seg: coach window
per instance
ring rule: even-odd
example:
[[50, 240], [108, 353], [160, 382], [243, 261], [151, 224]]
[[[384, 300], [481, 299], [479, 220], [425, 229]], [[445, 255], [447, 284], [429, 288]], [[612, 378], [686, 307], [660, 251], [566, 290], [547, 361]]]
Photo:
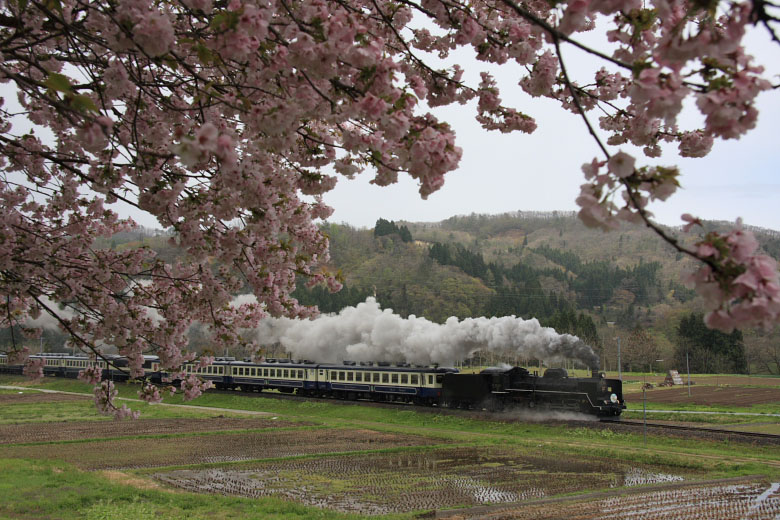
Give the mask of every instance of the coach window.
[[283, 373], [283, 377], [285, 378], [289, 378], [289, 371], [288, 369], [284, 369]]
[[408, 374], [402, 374], [401, 377], [401, 381], [399, 381], [403, 384], [408, 384]]
[[431, 385], [433, 384], [433, 376], [429, 374], [428, 377], [428, 384]]
[[352, 372], [347, 372], [347, 381], [353, 381], [354, 379], [354, 373]]
[[389, 374], [387, 373], [382, 373], [382, 383], [388, 383], [389, 381]]
[[380, 380], [380, 374], [378, 373], [373, 373], [373, 381], [374, 383], [378, 383]]
[[304, 378], [304, 372], [303, 370], [299, 370], [298, 373], [298, 377], [302, 379]]
[[362, 382], [362, 373], [356, 373], [355, 376], [355, 381], [358, 382]]
[[416, 374], [412, 374], [411, 377], [411, 384], [414, 385], [418, 385], [418, 375]]
[[345, 372], [341, 371], [339, 373], [339, 381], [345, 381]]
[[398, 374], [394, 374], [396, 373], [392, 374], [392, 383], [396, 384], [400, 381], [399, 380]]

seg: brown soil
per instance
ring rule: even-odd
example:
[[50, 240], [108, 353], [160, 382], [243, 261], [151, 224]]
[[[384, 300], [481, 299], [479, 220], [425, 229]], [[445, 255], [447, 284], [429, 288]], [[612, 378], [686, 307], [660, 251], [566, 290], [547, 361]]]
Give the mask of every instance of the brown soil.
[[[94, 439], [130, 436], [188, 433], [290, 427], [314, 425], [313, 423], [295, 422], [269, 419], [215, 418], [198, 419], [142, 419], [131, 421], [101, 421], [0, 425], [0, 445], [4, 444]], [[55, 396], [61, 394], [49, 394]]]
[[[691, 387], [691, 396], [688, 397], [688, 387], [655, 388], [647, 391], [647, 400], [656, 403], [691, 403], [699, 405], [717, 405], [748, 406], [760, 404], [780, 403], [780, 388], [773, 388], [765, 387], [761, 388], [749, 387], [719, 386], [706, 386], [696, 385]], [[636, 403], [642, 401], [642, 392], [623, 394], [626, 401]]]
[[[241, 461], [305, 455], [383, 449], [396, 447], [430, 445], [435, 441], [417, 436], [391, 434], [367, 430], [316, 429], [312, 430], [299, 430], [233, 433], [156, 438], [130, 438], [118, 440], [93, 441], [88, 444], [80, 443], [0, 446], [0, 458], [40, 458], [62, 460], [90, 470], [105, 469], [126, 469]], [[158, 433], [171, 433], [167, 430]]]
[[123, 486], [128, 486], [144, 490], [157, 489], [161, 489], [162, 487], [158, 482], [148, 479], [137, 477], [115, 470], [106, 470], [99, 473], [108, 480], [119, 484]]
[[0, 405], [17, 404], [46, 403], [72, 401], [82, 401], [87, 399], [91, 399], [90, 396], [83, 396], [67, 394], [57, 393], [27, 392], [8, 394], [4, 393], [0, 394]]

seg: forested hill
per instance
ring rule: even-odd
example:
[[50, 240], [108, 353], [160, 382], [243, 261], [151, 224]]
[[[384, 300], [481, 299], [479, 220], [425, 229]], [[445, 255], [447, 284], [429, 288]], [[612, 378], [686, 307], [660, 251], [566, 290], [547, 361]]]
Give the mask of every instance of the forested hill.
[[[345, 289], [334, 296], [321, 289], [296, 291], [304, 303], [318, 304], [324, 312], [334, 312], [374, 294], [381, 304], [404, 316], [411, 314], [442, 322], [451, 316], [465, 317], [514, 315], [526, 318], [534, 317], [561, 332], [575, 334], [606, 350], [620, 334], [625, 338], [640, 331], [650, 335], [658, 351], [651, 356], [672, 355], [681, 319], [705, 311], [693, 291], [684, 286], [684, 278], [695, 266], [685, 255], [677, 252], [644, 227], [626, 226], [609, 234], [584, 227], [573, 213], [542, 213], [520, 212], [514, 214], [457, 216], [438, 223], [390, 222], [381, 218], [374, 229], [358, 229], [345, 225], [324, 225], [331, 241], [332, 268], [341, 270], [346, 280]], [[776, 258], [780, 250], [780, 232], [753, 228], [764, 250]], [[725, 227], [722, 223], [710, 222], [704, 231]], [[684, 243], [693, 244], [698, 237], [679, 235]], [[770, 337], [761, 336], [761, 341], [770, 341]]]
[[[324, 294], [311, 295], [324, 310], [333, 311], [349, 299], [375, 293], [382, 304], [391, 307], [399, 313], [421, 315], [437, 321], [453, 316], [508, 315], [533, 316], [544, 320], [566, 311], [584, 312], [610, 322], [630, 322], [653, 317], [648, 314], [658, 305], [695, 307], [694, 294], [684, 286], [683, 279], [695, 266], [685, 255], [675, 251], [644, 227], [625, 227], [618, 231], [606, 233], [584, 227], [573, 213], [523, 213], [495, 215], [477, 215], [454, 217], [438, 223], [396, 223], [380, 219], [374, 229], [357, 229], [344, 225], [329, 224], [324, 227], [331, 240], [332, 267], [343, 271], [349, 291], [334, 303]], [[755, 230], [764, 249], [775, 256], [780, 249], [780, 233], [764, 230]], [[692, 243], [697, 236], [689, 236], [682, 241]]]
[[[693, 261], [672, 249], [646, 228], [626, 226], [609, 234], [584, 227], [573, 213], [557, 212], [546, 213], [520, 212], [514, 214], [457, 216], [437, 223], [393, 222], [380, 218], [373, 229], [360, 229], [338, 224], [322, 225], [331, 240], [331, 270], [342, 270], [346, 287], [335, 295], [322, 288], [305, 289], [301, 283], [295, 294], [305, 304], [317, 304], [323, 312], [335, 312], [375, 295], [380, 304], [404, 316], [414, 314], [440, 323], [449, 318], [516, 315], [525, 318], [537, 318], [544, 325], [582, 337], [600, 351], [605, 368], [615, 367], [617, 338], [623, 338], [623, 361], [626, 367], [647, 365], [661, 358], [668, 367], [684, 366], [685, 353], [681, 348], [684, 335], [688, 351], [698, 343], [704, 348], [727, 344], [727, 351], [702, 355], [701, 371], [780, 371], [780, 343], [777, 332], [745, 331], [734, 337], [714, 337], [701, 325], [702, 303], [682, 281], [694, 268]], [[153, 248], [165, 262], [176, 258], [181, 252], [170, 243], [169, 233], [143, 229], [114, 237], [102, 246], [120, 248], [142, 245]], [[780, 254], [780, 232], [753, 228], [763, 250], [777, 259]], [[708, 222], [704, 231], [727, 228], [725, 223]], [[693, 245], [698, 236], [680, 236], [684, 244]]]

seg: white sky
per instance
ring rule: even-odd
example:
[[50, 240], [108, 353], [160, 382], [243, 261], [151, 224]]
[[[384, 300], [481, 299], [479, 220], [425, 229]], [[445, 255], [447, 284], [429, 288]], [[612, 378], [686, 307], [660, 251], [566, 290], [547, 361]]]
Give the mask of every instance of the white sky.
[[[533, 134], [486, 132], [474, 119], [474, 104], [437, 109], [434, 113], [451, 124], [456, 131], [458, 145], [464, 149], [459, 169], [447, 175], [444, 187], [423, 202], [417, 193], [417, 182], [403, 175], [398, 184], [383, 188], [368, 184], [373, 175], [368, 171], [354, 180], [341, 179], [335, 189], [324, 197], [335, 210], [329, 221], [347, 223], [360, 227], [372, 227], [378, 218], [413, 221], [438, 221], [454, 215], [477, 213], [495, 214], [519, 210], [578, 210], [575, 200], [584, 181], [580, 166], [595, 157], [603, 159], [580, 118], [563, 110], [552, 100], [530, 98], [516, 85], [523, 72], [516, 67], [506, 66], [499, 69], [471, 59], [467, 50], [454, 57], [465, 69], [471, 85], [477, 85], [479, 71], [490, 69], [497, 77], [505, 103], [535, 117], [538, 127]], [[661, 224], [681, 225], [680, 214], [688, 213], [707, 219], [733, 221], [740, 217], [748, 224], [780, 230], [780, 179], [777, 175], [780, 155], [780, 100], [777, 92], [765, 92], [758, 98], [759, 116], [757, 127], [740, 140], [716, 141], [711, 153], [703, 159], [683, 159], [676, 155], [676, 146], [667, 148], [658, 164], [680, 166], [682, 189], [665, 202], [651, 206]], [[750, 33], [748, 49], [772, 74], [772, 84], [780, 84], [780, 46], [771, 43], [760, 29]], [[563, 50], [569, 73], [583, 84], [592, 79], [593, 61], [568, 45]], [[683, 129], [695, 129], [701, 116], [692, 104], [686, 108]], [[637, 166], [650, 163], [638, 149], [623, 145], [624, 150], [637, 156]], [[590, 121], [597, 126], [597, 113], [593, 110]]]

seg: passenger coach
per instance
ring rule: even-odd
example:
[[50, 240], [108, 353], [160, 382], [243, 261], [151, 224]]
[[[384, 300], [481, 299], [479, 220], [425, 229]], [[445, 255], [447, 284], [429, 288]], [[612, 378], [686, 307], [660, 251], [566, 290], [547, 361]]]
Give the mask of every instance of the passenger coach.
[[[400, 364], [357, 362], [346, 361], [342, 364], [321, 364], [306, 360], [278, 359], [269, 359], [261, 363], [238, 361], [233, 358], [217, 358], [211, 366], [200, 367], [192, 363], [185, 366], [185, 374], [196, 374], [203, 379], [211, 381], [219, 389], [234, 389], [239, 388], [243, 391], [260, 391], [269, 389], [309, 396], [335, 397], [345, 399], [368, 399], [378, 401], [392, 401], [431, 405], [440, 400], [444, 374], [456, 372], [454, 368]], [[169, 374], [160, 370], [159, 360], [150, 362], [147, 378], [158, 384], [165, 380]]]

